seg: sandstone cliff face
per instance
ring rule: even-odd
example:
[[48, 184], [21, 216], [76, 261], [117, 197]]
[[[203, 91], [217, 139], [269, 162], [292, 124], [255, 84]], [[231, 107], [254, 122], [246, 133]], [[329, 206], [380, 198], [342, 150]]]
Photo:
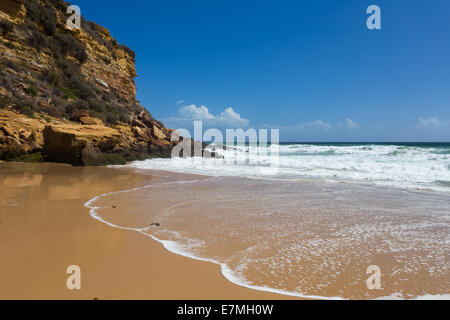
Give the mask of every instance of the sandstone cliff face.
[[[47, 160], [72, 163], [77, 165], [115, 163], [151, 157], [169, 156], [174, 144], [170, 141], [171, 131], [155, 120], [145, 108], [136, 100], [135, 72], [135, 55], [130, 49], [118, 43], [105, 28], [83, 19], [81, 30], [69, 30], [66, 25], [68, 4], [60, 0], [0, 0], [0, 110], [0, 159], [9, 159], [40, 151]], [[20, 136], [24, 131], [30, 133], [30, 137]]]
[[26, 0], [2, 0], [0, 3], [0, 18], [16, 22], [17, 23], [22, 23], [26, 15], [26, 10], [24, 5], [25, 1]]

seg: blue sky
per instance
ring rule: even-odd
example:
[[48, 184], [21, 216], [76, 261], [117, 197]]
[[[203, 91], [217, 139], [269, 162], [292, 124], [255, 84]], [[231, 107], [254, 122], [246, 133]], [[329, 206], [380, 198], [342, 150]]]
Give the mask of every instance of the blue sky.
[[[176, 1], [162, 0], [94, 1], [80, 0], [73, 3], [80, 6], [84, 17], [107, 27], [118, 41], [129, 46], [137, 55], [137, 73], [138, 99], [155, 117], [171, 127], [186, 127], [195, 119], [204, 119], [207, 126], [224, 127], [261, 127], [280, 128], [282, 141], [450, 141], [450, 0], [348, 0], [236, 1], [208, 0]], [[382, 15], [382, 30], [370, 30], [366, 27], [367, 7], [372, 4], [379, 5]]]

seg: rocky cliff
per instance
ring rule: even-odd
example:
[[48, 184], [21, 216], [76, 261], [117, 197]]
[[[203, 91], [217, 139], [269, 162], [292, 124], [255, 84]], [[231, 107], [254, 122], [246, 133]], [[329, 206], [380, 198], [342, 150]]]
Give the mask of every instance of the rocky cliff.
[[156, 120], [136, 99], [135, 72], [135, 54], [127, 47], [118, 43], [110, 34], [108, 30], [94, 23], [82, 19], [81, 29], [70, 30], [66, 25], [68, 4], [61, 0], [0, 0], [0, 160], [23, 159], [33, 153], [33, 159], [39, 159], [39, 153], [44, 160], [64, 162], [81, 165], [116, 163], [152, 157], [169, 157], [173, 144], [170, 138], [172, 131]]

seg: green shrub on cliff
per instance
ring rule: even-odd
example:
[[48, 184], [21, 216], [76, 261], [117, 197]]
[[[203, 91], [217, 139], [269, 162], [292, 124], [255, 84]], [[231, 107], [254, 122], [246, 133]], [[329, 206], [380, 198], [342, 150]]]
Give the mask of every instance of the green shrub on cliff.
[[65, 34], [57, 34], [52, 40], [52, 47], [54, 53], [55, 51], [59, 59], [69, 55], [77, 59], [81, 63], [86, 62], [88, 58], [87, 54], [84, 48], [78, 40], [70, 33]]
[[126, 51], [134, 60], [136, 56], [136, 55], [134, 51], [131, 50], [128, 46], [124, 45], [119, 45], [122, 49]]
[[14, 109], [25, 115], [30, 117], [33, 118], [34, 116], [35, 103], [32, 100], [28, 99], [19, 99], [21, 100], [17, 100], [13, 107], [14, 107]]
[[[48, 47], [56, 59], [63, 59], [68, 55], [72, 56], [81, 63], [85, 63], [88, 58], [86, 51], [82, 44], [77, 40], [73, 33], [65, 33], [57, 34], [57, 21], [55, 8], [41, 3], [36, 0], [27, 0], [25, 4], [27, 11], [25, 23], [20, 27], [28, 32], [29, 36], [26, 40], [27, 45], [35, 48], [40, 51]], [[57, 8], [65, 12], [65, 6], [63, 2], [58, 0], [53, 0], [52, 3]], [[40, 30], [44, 31], [43, 35]]]
[[64, 84], [64, 80], [60, 73], [57, 69], [53, 67], [45, 73], [41, 73], [40, 77], [41, 81], [44, 81], [52, 87], [54, 88], [54, 92], [53, 93], [60, 96], [60, 92], [55, 92], [55, 90], [59, 90], [58, 87], [62, 87]]
[[44, 30], [47, 35], [51, 36], [55, 34], [57, 21], [56, 14], [52, 8], [42, 5], [36, 0], [26, 0], [25, 5], [27, 12], [26, 18], [40, 25]]
[[63, 94], [64, 99], [69, 100], [75, 100], [77, 97], [73, 91], [69, 88], [63, 88], [60, 90], [64, 93]]
[[26, 39], [25, 40], [25, 44], [31, 47], [35, 48], [39, 51], [41, 51], [47, 47], [48, 47], [48, 38], [41, 34], [41, 32], [37, 29], [35, 25], [30, 25], [25, 29], [28, 31], [28, 35]]
[[41, 118], [48, 123], [51, 123], [52, 122], [51, 118], [47, 117], [49, 116], [44, 115], [40, 115]]
[[99, 31], [99, 27], [96, 23], [89, 21], [85, 20], [82, 16], [82, 26], [85, 31], [97, 42], [102, 45], [106, 46], [109, 50], [113, 50], [111, 44], [102, 37]]
[[28, 87], [30, 88], [25, 88], [24, 91], [25, 93], [34, 97], [35, 97], [39, 94], [38, 93], [37, 89], [32, 86]]
[[[19, 60], [0, 55], [0, 85], [7, 90], [11, 105], [18, 111], [27, 115], [32, 115], [36, 112], [45, 112], [57, 118], [70, 118], [71, 113], [77, 110], [88, 110], [93, 115], [107, 123], [112, 124], [119, 122], [129, 122], [141, 107], [135, 105], [134, 97], [128, 97], [127, 93], [113, 86], [107, 88], [99, 86], [92, 74], [90, 65], [82, 68], [83, 64], [87, 63], [89, 58], [86, 45], [78, 36], [80, 32], [70, 32], [60, 25], [66, 18], [66, 11], [68, 4], [61, 0], [25, 0], [26, 16], [23, 23], [15, 25], [8, 22], [0, 21], [0, 33], [14, 33], [17, 39], [22, 39], [23, 47], [11, 47], [11, 50], [27, 51], [32, 54], [36, 51], [40, 53], [37, 59]], [[107, 30], [95, 23], [82, 19], [82, 28], [98, 45], [106, 47], [109, 52], [97, 56], [93, 53], [91, 64], [102, 63], [115, 68], [114, 62], [117, 58], [114, 53], [121, 49], [133, 60], [136, 54], [130, 49], [111, 38]], [[38, 94], [41, 99], [37, 101]], [[9, 42], [4, 42], [7, 47]], [[28, 88], [23, 90], [24, 85]]]

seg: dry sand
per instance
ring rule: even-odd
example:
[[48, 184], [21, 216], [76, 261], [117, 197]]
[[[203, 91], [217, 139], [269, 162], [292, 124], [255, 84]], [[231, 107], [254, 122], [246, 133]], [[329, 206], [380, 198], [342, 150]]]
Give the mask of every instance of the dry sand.
[[[0, 299], [208, 299], [284, 299], [288, 297], [247, 289], [230, 283], [222, 276], [218, 265], [194, 260], [169, 253], [158, 243], [145, 236], [134, 231], [115, 229], [92, 218], [84, 204], [94, 196], [108, 192], [127, 189], [148, 184], [152, 180], [160, 178], [131, 171], [99, 167], [93, 168], [51, 164], [0, 163]], [[71, 291], [66, 288], [66, 268], [71, 265], [81, 266], [82, 289]]]

